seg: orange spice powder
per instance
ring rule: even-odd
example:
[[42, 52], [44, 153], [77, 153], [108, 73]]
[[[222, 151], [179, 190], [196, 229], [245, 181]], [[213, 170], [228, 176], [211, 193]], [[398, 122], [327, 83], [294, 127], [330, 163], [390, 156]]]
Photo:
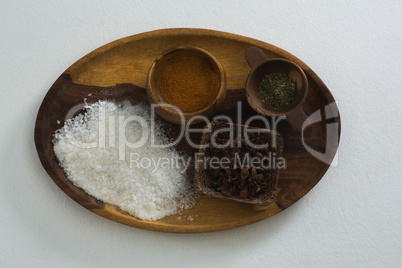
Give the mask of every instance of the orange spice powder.
[[160, 85], [160, 91], [164, 99], [169, 103], [179, 108], [184, 112], [193, 112], [201, 109], [211, 104], [217, 95], [220, 85], [220, 78], [215, 72], [196, 64], [188, 62], [181, 62], [167, 65], [161, 74]]

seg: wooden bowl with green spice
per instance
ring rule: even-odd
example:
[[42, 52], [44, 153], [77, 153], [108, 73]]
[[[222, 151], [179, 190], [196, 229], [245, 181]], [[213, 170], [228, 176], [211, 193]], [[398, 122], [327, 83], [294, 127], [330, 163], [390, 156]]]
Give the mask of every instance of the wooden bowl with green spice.
[[147, 94], [150, 105], [155, 104], [155, 112], [164, 119], [172, 123], [179, 124], [183, 124], [187, 123], [192, 124], [200, 122], [200, 117], [210, 117], [215, 114], [224, 101], [226, 94], [226, 75], [222, 66], [218, 60], [209, 52], [200, 48], [189, 46], [179, 46], [166, 51], [155, 60], [149, 70], [147, 80]]
[[256, 47], [251, 47], [245, 50], [245, 57], [251, 69], [245, 84], [247, 98], [249, 105], [257, 112], [265, 116], [278, 116], [285, 115], [293, 129], [297, 131], [302, 131], [303, 125], [309, 120], [302, 107], [308, 93], [308, 80], [303, 70], [294, 62], [280, 58], [268, 59], [260, 49]]

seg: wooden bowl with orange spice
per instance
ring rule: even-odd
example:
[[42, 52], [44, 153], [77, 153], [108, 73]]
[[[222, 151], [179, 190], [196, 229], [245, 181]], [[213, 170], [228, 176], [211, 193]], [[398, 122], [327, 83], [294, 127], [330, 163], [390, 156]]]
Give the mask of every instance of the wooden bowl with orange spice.
[[202, 121], [201, 116], [210, 117], [215, 114], [224, 101], [226, 94], [226, 75], [222, 66], [218, 60], [209, 52], [200, 48], [188, 46], [180, 46], [168, 50], [158, 57], [153, 63], [148, 73], [147, 82], [147, 94], [150, 104], [155, 106], [155, 112], [160, 116], [171, 123], [180, 124], [188, 123], [192, 124]]

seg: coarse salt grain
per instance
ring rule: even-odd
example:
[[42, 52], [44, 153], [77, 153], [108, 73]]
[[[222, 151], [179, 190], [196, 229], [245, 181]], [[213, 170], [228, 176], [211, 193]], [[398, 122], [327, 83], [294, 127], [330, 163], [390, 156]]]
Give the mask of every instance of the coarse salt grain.
[[[187, 210], [195, 205], [195, 197], [190, 185], [180, 170], [174, 167], [156, 169], [152, 166], [147, 168], [130, 164], [130, 154], [134, 153], [140, 155], [140, 157], [158, 161], [158, 158], [179, 158], [178, 152], [171, 148], [156, 148], [151, 145], [151, 134], [156, 144], [163, 144], [168, 142], [167, 137], [160, 131], [161, 127], [155, 121], [155, 128], [151, 129], [151, 118], [147, 107], [143, 105], [132, 105], [128, 101], [118, 104], [106, 101], [99, 101], [93, 104], [85, 106], [86, 114], [80, 114], [66, 122], [64, 126], [54, 133], [54, 152], [69, 179], [77, 186], [83, 189], [89, 194], [106, 203], [114, 205], [143, 220], [155, 220]], [[138, 148], [125, 147], [125, 160], [119, 160], [119, 142], [123, 141], [119, 134], [118, 118], [122, 117], [126, 119], [131, 116], [138, 116], [144, 119], [148, 126], [145, 132], [148, 138], [143, 146]], [[143, 129], [137, 121], [130, 121], [125, 128], [125, 137], [131, 144], [141, 139]], [[105, 130], [105, 136], [99, 134], [100, 124]], [[107, 124], [101, 124], [100, 117], [109, 120]], [[102, 137], [106, 139], [105, 146], [99, 146]], [[114, 118], [115, 124], [110, 126], [110, 118]], [[80, 146], [75, 145], [70, 141], [77, 141]]]

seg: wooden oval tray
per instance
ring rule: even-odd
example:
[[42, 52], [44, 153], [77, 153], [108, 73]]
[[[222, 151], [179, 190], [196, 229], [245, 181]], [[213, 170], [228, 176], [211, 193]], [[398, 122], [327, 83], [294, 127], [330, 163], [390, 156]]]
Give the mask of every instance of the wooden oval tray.
[[[293, 131], [287, 122], [283, 121], [278, 124], [278, 130], [284, 138], [284, 156], [287, 162], [287, 170], [280, 170], [276, 201], [265, 210], [257, 210], [245, 204], [202, 196], [198, 199], [196, 206], [182, 215], [181, 219], [174, 215], [153, 222], [140, 220], [112, 205], [106, 204], [87, 194], [68, 180], [63, 170], [59, 165], [53, 151], [52, 137], [55, 130], [61, 127], [57, 120], [63, 124], [67, 113], [72, 107], [83, 102], [84, 97], [91, 103], [103, 98], [118, 101], [129, 99], [133, 102], [147, 101], [145, 89], [147, 73], [152, 63], [158, 55], [170, 48], [182, 45], [189, 45], [203, 48], [210, 52], [222, 63], [227, 75], [228, 90], [226, 99], [220, 113], [231, 116], [235, 120], [237, 101], [242, 101], [242, 111], [244, 120], [255, 113], [249, 106], [245, 98], [244, 84], [250, 69], [244, 57], [244, 52], [247, 47], [254, 46], [260, 47], [268, 58], [277, 57], [292, 60], [302, 67], [308, 77], [309, 93], [303, 108], [308, 115], [318, 111], [324, 113], [326, 105], [334, 103], [334, 98], [318, 76], [303, 62], [289, 53], [270, 44], [242, 36], [210, 30], [196, 29], [163, 29], [136, 35], [117, 40], [98, 48], [76, 62], [59, 77], [47, 93], [41, 105], [37, 116], [35, 128], [35, 144], [42, 164], [52, 179], [65, 193], [82, 206], [103, 217], [134, 227], [162, 232], [193, 233], [220, 231], [247, 225], [267, 218], [289, 207], [301, 198], [318, 183], [329, 167], [329, 163], [335, 155], [338, 146], [340, 134], [340, 118], [336, 105], [331, 105], [335, 118], [330, 119], [330, 123], [337, 123], [338, 127], [337, 135], [326, 135], [328, 120], [323, 120], [309, 126], [304, 132], [304, 141], [311, 147], [326, 154], [326, 161], [322, 162], [310, 154], [303, 145], [301, 134]], [[183, 141], [176, 146], [179, 151], [190, 154], [196, 152]], [[166, 127], [174, 134], [180, 127], [167, 123]], [[188, 170], [188, 178], [192, 178], [194, 170]], [[202, 137], [194, 134], [193, 141]], [[191, 214], [193, 221], [187, 219]]]

